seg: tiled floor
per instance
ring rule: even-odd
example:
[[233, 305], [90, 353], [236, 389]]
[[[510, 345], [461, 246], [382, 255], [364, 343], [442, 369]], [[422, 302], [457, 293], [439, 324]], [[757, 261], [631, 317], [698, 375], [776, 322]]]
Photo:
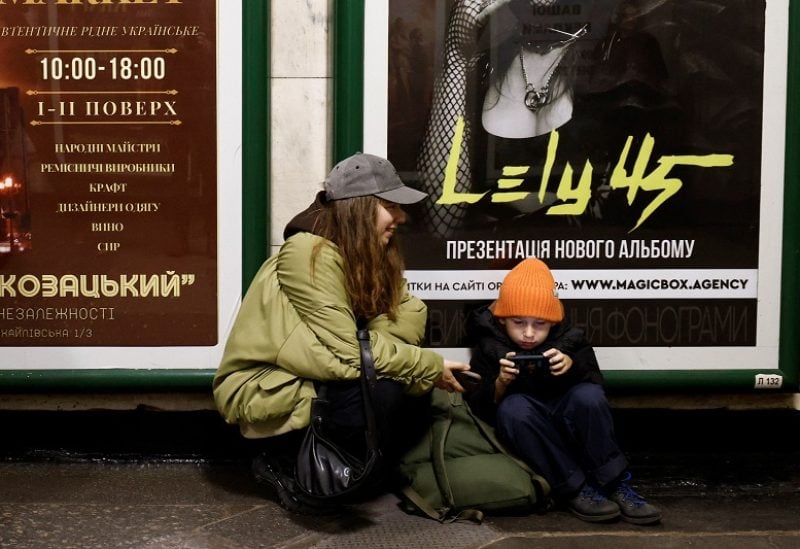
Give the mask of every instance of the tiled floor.
[[251, 480], [245, 464], [231, 461], [112, 462], [101, 459], [74, 463], [40, 462], [0, 462], [0, 547], [20, 549], [71, 548], [246, 548], [267, 547], [374, 548], [385, 547], [420, 548], [446, 547], [450, 549], [488, 547], [508, 549], [527, 547], [620, 547], [693, 547], [800, 548], [800, 472], [797, 468], [757, 483], [751, 477], [741, 484], [713, 482], [700, 478], [641, 478], [640, 488], [663, 510], [664, 519], [658, 526], [638, 527], [621, 522], [599, 525], [586, 524], [561, 511], [523, 517], [488, 517], [481, 526], [468, 523], [440, 524], [428, 519], [407, 515], [397, 508], [397, 499], [390, 494], [334, 517], [304, 517], [285, 514], [268, 491], [262, 492]]
[[275, 502], [271, 493], [251, 481], [247, 457], [254, 449], [213, 413], [168, 413], [139, 410], [130, 412], [0, 412], [0, 548], [27, 549], [70, 548], [227, 549], [250, 548], [490, 548], [496, 549], [589, 547], [593, 549], [672, 548], [800, 548], [800, 414], [780, 412], [733, 413], [725, 411], [693, 412], [617, 411], [618, 435], [631, 459], [635, 486], [664, 512], [660, 525], [640, 528], [623, 522], [599, 525], [585, 523], [562, 511], [522, 517], [489, 517], [480, 525], [465, 523], [444, 524], [402, 513], [393, 494], [328, 517], [288, 516]]

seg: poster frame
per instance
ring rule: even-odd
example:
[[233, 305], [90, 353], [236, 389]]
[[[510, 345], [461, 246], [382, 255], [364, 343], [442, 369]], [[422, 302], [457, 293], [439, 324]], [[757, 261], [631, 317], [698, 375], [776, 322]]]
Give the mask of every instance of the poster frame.
[[[797, 0], [789, 0], [788, 11], [787, 64], [783, 202], [782, 249], [779, 325], [778, 362], [775, 368], [742, 369], [664, 370], [603, 370], [609, 389], [621, 392], [693, 391], [698, 392], [754, 392], [759, 393], [796, 392], [800, 383], [800, 313], [796, 305], [800, 297], [797, 287], [800, 280], [800, 222], [788, 206], [800, 202], [800, 160], [800, 71], [797, 66], [800, 61], [800, 10]], [[334, 160], [339, 160], [354, 151], [363, 150], [370, 145], [364, 143], [364, 116], [343, 116], [348, 113], [376, 112], [373, 105], [365, 106], [365, 99], [371, 100], [364, 91], [365, 57], [364, 42], [370, 41], [370, 52], [379, 49], [381, 40], [388, 43], [388, 16], [384, 28], [372, 21], [367, 26], [365, 14], [366, 6], [364, 0], [342, 0], [337, 2], [337, 20], [359, 28], [348, 28], [345, 36], [354, 36], [358, 43], [335, 44], [334, 59], [336, 69], [334, 87], [340, 100], [336, 104], [336, 112], [344, 114], [334, 118]], [[780, 376], [781, 384], [778, 389], [758, 389], [755, 384], [756, 376]], [[360, 132], [353, 130], [356, 123], [360, 124]]]
[[[241, 286], [238, 293], [243, 294], [253, 276], [267, 256], [269, 227], [267, 217], [269, 189], [268, 169], [269, 147], [268, 123], [269, 115], [269, 33], [270, 1], [258, 2], [242, 0], [240, 39], [242, 51], [242, 71], [241, 132]], [[159, 392], [177, 390], [210, 390], [214, 370], [207, 368], [123, 368], [51, 369], [45, 368], [29, 370], [0, 370], [0, 392], [11, 393], [54, 391], [67, 392], [96, 392], [100, 391], [131, 392], [136, 391]], [[221, 342], [225, 334], [220, 334]]]

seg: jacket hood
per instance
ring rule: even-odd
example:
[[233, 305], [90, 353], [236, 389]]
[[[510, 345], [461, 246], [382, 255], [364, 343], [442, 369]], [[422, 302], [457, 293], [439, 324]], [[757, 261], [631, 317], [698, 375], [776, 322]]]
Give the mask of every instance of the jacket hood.
[[319, 235], [319, 226], [318, 219], [323, 207], [325, 191], [319, 191], [316, 196], [314, 202], [304, 210], [293, 217], [286, 226], [283, 233], [284, 240], [300, 232], [307, 232]]
[[470, 313], [466, 326], [467, 336], [470, 341], [478, 341], [487, 337], [496, 339], [507, 342], [509, 346], [512, 344], [506, 333], [495, 320], [489, 305], [485, 305], [478, 308]]

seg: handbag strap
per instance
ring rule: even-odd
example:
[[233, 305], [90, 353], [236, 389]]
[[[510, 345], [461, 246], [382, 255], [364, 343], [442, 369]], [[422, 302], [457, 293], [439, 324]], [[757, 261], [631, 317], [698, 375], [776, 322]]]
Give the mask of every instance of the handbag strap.
[[365, 417], [366, 423], [366, 439], [368, 451], [376, 451], [379, 447], [379, 439], [376, 416], [372, 400], [373, 392], [377, 382], [374, 366], [374, 359], [371, 347], [369, 332], [367, 329], [358, 329], [357, 336], [359, 342], [361, 361], [361, 383]]

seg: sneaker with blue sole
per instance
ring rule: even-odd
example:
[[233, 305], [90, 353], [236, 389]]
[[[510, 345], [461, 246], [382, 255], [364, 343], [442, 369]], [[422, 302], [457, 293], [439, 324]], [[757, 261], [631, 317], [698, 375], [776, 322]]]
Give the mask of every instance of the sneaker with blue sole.
[[617, 504], [607, 498], [591, 485], [587, 483], [583, 485], [579, 493], [567, 502], [567, 506], [570, 512], [582, 520], [589, 522], [605, 522], [620, 518], [620, 509]]
[[659, 509], [645, 500], [628, 482], [632, 476], [628, 473], [614, 486], [613, 490], [609, 493], [608, 498], [617, 504], [621, 513], [622, 520], [633, 524], [642, 525], [654, 524], [660, 522], [661, 518], [661, 513]]

